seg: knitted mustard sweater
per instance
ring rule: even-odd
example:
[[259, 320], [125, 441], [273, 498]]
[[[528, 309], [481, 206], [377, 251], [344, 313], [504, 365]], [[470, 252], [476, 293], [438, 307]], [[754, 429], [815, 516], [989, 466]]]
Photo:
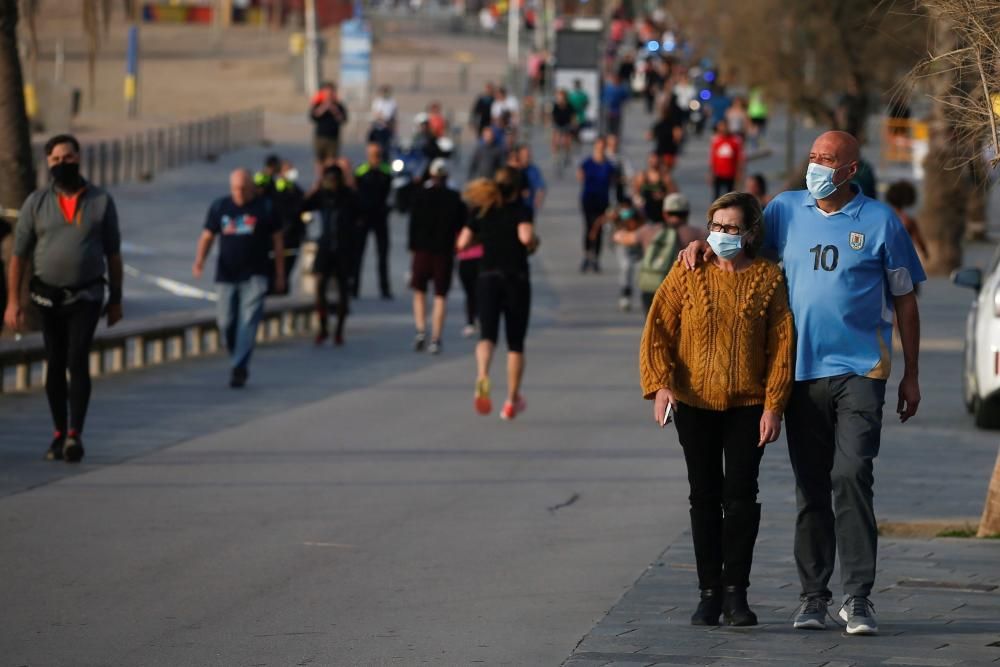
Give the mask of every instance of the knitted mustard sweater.
[[793, 381], [794, 347], [794, 327], [782, 271], [774, 264], [758, 257], [747, 269], [737, 273], [727, 272], [709, 263], [690, 271], [679, 260], [657, 290], [648, 315], [640, 346], [640, 379], [644, 396], [651, 400], [660, 388], [669, 388], [680, 402], [700, 408], [721, 411], [732, 408], [763, 404], [766, 410], [782, 413], [790, 395]]

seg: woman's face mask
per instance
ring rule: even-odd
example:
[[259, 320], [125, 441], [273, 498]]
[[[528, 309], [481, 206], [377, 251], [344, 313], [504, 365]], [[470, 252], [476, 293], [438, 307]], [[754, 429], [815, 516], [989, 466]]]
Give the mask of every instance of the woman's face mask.
[[717, 256], [727, 260], [731, 259], [740, 253], [743, 247], [743, 235], [734, 235], [725, 233], [726, 232], [710, 232], [708, 239], [709, 244]]

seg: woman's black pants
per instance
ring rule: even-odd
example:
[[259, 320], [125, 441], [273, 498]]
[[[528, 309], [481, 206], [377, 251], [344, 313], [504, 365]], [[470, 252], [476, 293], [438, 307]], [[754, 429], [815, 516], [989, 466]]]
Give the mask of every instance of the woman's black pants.
[[759, 446], [759, 425], [763, 410], [762, 406], [739, 407], [723, 411], [706, 410], [680, 403], [674, 417], [686, 461], [690, 486], [690, 515], [700, 589], [716, 589], [722, 586], [747, 587], [760, 518], [760, 506], [757, 502], [759, 465], [764, 449]]

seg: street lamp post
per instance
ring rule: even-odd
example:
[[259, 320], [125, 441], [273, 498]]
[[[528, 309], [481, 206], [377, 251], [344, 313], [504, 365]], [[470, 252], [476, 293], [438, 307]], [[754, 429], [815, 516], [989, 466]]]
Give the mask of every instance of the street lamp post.
[[304, 6], [305, 18], [304, 78], [306, 91], [309, 96], [314, 95], [319, 89], [320, 70], [319, 63], [319, 40], [317, 30], [317, 21], [315, 0], [305, 0]]
[[519, 0], [508, 0], [508, 32], [507, 36], [508, 56], [508, 86], [512, 95], [516, 95], [518, 90], [518, 86], [520, 38], [520, 31]]

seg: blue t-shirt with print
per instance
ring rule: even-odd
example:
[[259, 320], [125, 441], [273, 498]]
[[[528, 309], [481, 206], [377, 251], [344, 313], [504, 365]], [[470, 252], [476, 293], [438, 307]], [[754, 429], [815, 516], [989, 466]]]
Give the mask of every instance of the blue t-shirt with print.
[[215, 201], [209, 209], [204, 228], [219, 237], [219, 249], [215, 282], [224, 283], [243, 282], [253, 276], [268, 276], [270, 272], [269, 254], [273, 248], [272, 236], [280, 230], [273, 217], [270, 201], [263, 197], [258, 197], [241, 206], [237, 205], [229, 195]]
[[763, 247], [775, 250], [783, 262], [797, 334], [796, 381], [850, 374], [886, 380], [890, 372], [893, 320], [893, 297], [911, 293], [915, 284], [927, 279], [908, 234], [891, 208], [862, 194], [853, 186], [855, 197], [839, 211], [828, 216], [817, 207], [815, 199], [806, 190], [784, 192], [771, 201], [764, 212], [766, 236]]

